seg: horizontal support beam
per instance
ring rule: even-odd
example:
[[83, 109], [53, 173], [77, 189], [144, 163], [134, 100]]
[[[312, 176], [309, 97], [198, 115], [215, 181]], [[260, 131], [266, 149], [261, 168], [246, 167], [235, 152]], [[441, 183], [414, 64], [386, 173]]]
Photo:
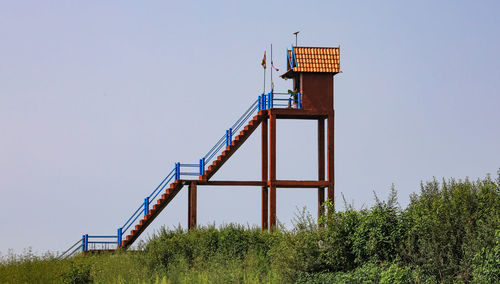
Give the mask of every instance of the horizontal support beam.
[[260, 181], [198, 181], [198, 185], [202, 185], [221, 186], [264, 186], [265, 184], [264, 182]]
[[[321, 188], [328, 187], [329, 183], [328, 181], [319, 181], [289, 180], [278, 180], [274, 183], [277, 188]], [[195, 181], [197, 185], [218, 186], [272, 186], [270, 181], [265, 182], [259, 181], [214, 181], [208, 180], [210, 181], [192, 180], [182, 180], [186, 183], [193, 181]]]
[[309, 110], [299, 109], [272, 109], [268, 110], [268, 116], [275, 115], [277, 119], [301, 119], [310, 120], [325, 119], [334, 112], [333, 111], [333, 110], [329, 112], [321, 112]]
[[[327, 182], [329, 181], [309, 181], [289, 180], [277, 180], [275, 183], [276, 187], [281, 188], [318, 188], [327, 187], [329, 183]], [[269, 187], [270, 186], [270, 182], [268, 182]]]

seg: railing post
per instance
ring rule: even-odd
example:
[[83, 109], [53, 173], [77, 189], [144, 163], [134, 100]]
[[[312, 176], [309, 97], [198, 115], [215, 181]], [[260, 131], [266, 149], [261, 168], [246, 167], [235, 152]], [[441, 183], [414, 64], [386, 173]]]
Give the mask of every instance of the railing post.
[[180, 178], [180, 163], [178, 162], [176, 163], [175, 164], [175, 180], [179, 180]]
[[261, 96], [259, 94], [258, 99], [258, 109], [259, 111], [262, 110]]
[[83, 235], [83, 250], [84, 252], [88, 251], [88, 234], [84, 234], [86, 235]]
[[86, 234], [82, 235], [82, 252], [85, 252], [85, 235]]
[[203, 175], [205, 170], [205, 158], [201, 158], [203, 159], [200, 159], [199, 164], [200, 162], [199, 171], [200, 175]]
[[299, 91], [298, 96], [298, 109], [301, 109], [302, 107], [302, 101], [301, 94]]
[[226, 147], [231, 145], [232, 139], [232, 128], [228, 128], [230, 129], [226, 130]]
[[271, 90], [269, 102], [270, 102], [270, 109], [274, 108], [273, 107], [273, 103], [274, 97], [273, 90]]
[[149, 197], [146, 197], [144, 200], [144, 215], [150, 214], [149, 213]]
[[122, 229], [121, 227], [117, 229], [117, 246], [120, 247], [122, 242]]

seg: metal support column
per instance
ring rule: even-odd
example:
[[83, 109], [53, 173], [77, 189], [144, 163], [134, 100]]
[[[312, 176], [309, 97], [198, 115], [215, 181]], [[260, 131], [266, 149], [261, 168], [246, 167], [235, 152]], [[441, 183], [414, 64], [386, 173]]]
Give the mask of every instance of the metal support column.
[[327, 147], [328, 175], [328, 199], [334, 204], [334, 183], [335, 185], [334, 178], [334, 110], [332, 113], [328, 115], [328, 122], [327, 137], [328, 143]]
[[193, 181], [189, 184], [188, 193], [188, 228], [191, 229], [195, 227], [196, 227], [197, 219], [197, 185], [195, 181]]
[[267, 180], [268, 182], [268, 118], [266, 117], [261, 123], [261, 133], [262, 171], [262, 181], [264, 184], [262, 187], [262, 197], [261, 210], [262, 208], [261, 217], [261, 222], [262, 230], [268, 230], [269, 226], [268, 220], [269, 216], [268, 215], [268, 210], [269, 202]]
[[270, 141], [269, 139], [270, 144], [269, 155], [270, 153], [269, 161], [270, 173], [269, 171], [270, 179], [270, 211], [269, 222], [270, 228], [276, 228], [277, 223], [276, 214], [276, 115], [271, 113], [270, 117], [270, 121], [269, 125], [270, 131]]
[[[325, 181], [325, 128], [325, 119], [321, 117], [318, 121], [318, 181]], [[324, 211], [323, 204], [325, 200], [325, 191], [323, 187], [318, 187], [318, 220], [324, 215]]]

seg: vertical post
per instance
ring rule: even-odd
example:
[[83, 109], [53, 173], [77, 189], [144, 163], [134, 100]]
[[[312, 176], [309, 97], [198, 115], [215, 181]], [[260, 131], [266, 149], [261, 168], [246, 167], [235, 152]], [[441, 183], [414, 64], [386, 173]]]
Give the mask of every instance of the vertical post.
[[335, 185], [334, 178], [334, 110], [328, 116], [328, 120], [327, 139], [328, 143], [327, 147], [328, 175], [328, 198], [330, 202], [334, 203], [334, 183]]
[[195, 227], [196, 227], [197, 217], [197, 186], [196, 181], [192, 181], [189, 185], [188, 192], [188, 228], [191, 229]]
[[298, 109], [301, 109], [302, 107], [302, 95], [299, 91], [298, 96]]
[[117, 247], [120, 247], [122, 243], [122, 229], [121, 227], [117, 229]]
[[277, 223], [276, 214], [276, 115], [271, 113], [269, 126], [270, 130], [270, 147], [269, 151], [270, 156], [269, 159], [270, 173], [269, 171], [270, 179], [270, 213], [269, 224], [271, 228], [276, 228]]
[[86, 234], [82, 235], [82, 252], [85, 252], [85, 235]]
[[200, 159], [199, 164], [199, 174], [200, 176], [204, 174], [205, 168], [205, 158], [201, 158], [203, 159]]
[[[325, 119], [321, 117], [318, 121], [318, 181], [325, 181], [325, 133], [324, 131]], [[325, 191], [323, 187], [318, 187], [318, 220], [324, 215], [324, 211], [323, 204], [325, 200]]]
[[146, 197], [144, 200], [144, 214], [145, 216], [149, 214], [149, 197]]
[[258, 99], [258, 109], [259, 111], [262, 110], [261, 96], [259, 94]]
[[274, 96], [273, 89], [270, 94], [270, 109], [274, 108], [273, 107]]
[[86, 252], [88, 251], [88, 234], [84, 234], [86, 235], [83, 235], [83, 251]]
[[269, 226], [268, 219], [268, 208], [269, 204], [268, 191], [267, 180], [268, 182], [268, 119], [269, 118], [265, 117], [261, 124], [261, 148], [262, 156], [261, 154], [262, 160], [262, 182], [264, 183], [262, 187], [261, 218], [261, 226], [262, 230], [268, 230]]
[[180, 178], [180, 163], [178, 162], [176, 163], [175, 164], [175, 180], [179, 180]]

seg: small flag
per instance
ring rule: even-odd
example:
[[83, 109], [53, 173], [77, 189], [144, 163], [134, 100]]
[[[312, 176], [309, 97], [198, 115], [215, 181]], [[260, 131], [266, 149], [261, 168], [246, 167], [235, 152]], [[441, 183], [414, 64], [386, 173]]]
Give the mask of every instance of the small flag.
[[271, 67], [277, 71], [279, 71], [279, 68], [275, 67], [272, 61], [271, 62]]
[[262, 61], [261, 60], [261, 64], [265, 70], [266, 68], [266, 51], [265, 51]]

